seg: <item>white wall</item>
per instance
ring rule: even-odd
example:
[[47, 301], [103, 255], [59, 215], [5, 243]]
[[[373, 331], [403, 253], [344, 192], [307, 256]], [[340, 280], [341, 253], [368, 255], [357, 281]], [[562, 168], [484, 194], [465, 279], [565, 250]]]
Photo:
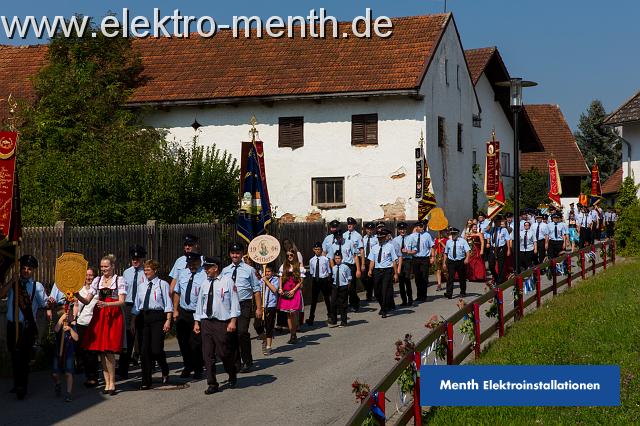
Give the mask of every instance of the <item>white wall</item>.
[[496, 133], [496, 138], [500, 143], [501, 152], [509, 153], [511, 164], [511, 177], [502, 176], [505, 192], [505, 196], [509, 196], [513, 190], [514, 158], [513, 151], [513, 129], [499, 102], [495, 101], [495, 96], [491, 84], [485, 74], [483, 73], [476, 84], [476, 90], [482, 110], [481, 117], [481, 128], [473, 127], [473, 146], [477, 153], [477, 163], [479, 164], [481, 176], [479, 180], [481, 193], [478, 198], [478, 203], [481, 208], [486, 205], [486, 196], [483, 189], [486, 158], [486, 142], [491, 139], [492, 131], [494, 128]]
[[[473, 87], [467, 71], [462, 49], [453, 26], [449, 24], [420, 90], [425, 99], [397, 98], [371, 98], [367, 101], [355, 99], [277, 102], [271, 105], [255, 103], [201, 107], [179, 107], [151, 112], [145, 119], [146, 124], [169, 130], [169, 137], [188, 145], [196, 134], [200, 143], [207, 145], [213, 144], [239, 158], [242, 141], [250, 140], [248, 123], [252, 115], [256, 115], [260, 139], [264, 142], [267, 180], [272, 204], [277, 206], [278, 216], [288, 213], [295, 215], [297, 220], [304, 220], [310, 213], [320, 211], [323, 218], [344, 220], [349, 216], [370, 220], [384, 217], [382, 205], [394, 204], [409, 219], [417, 218], [417, 204], [415, 198], [415, 165], [414, 150], [418, 145], [421, 130], [426, 131], [427, 157], [439, 206], [443, 207], [452, 225], [461, 227], [471, 214], [471, 155], [473, 143], [472, 116], [477, 110]], [[312, 177], [345, 177], [345, 209], [319, 210], [312, 205], [311, 181]], [[378, 113], [378, 146], [356, 147], [351, 145], [351, 115]], [[304, 116], [304, 146], [298, 149], [278, 148], [278, 117]], [[437, 115], [446, 117], [448, 141], [446, 149], [437, 147]], [[457, 152], [457, 123], [463, 123], [463, 152]], [[449, 86], [444, 83], [444, 57], [449, 59]], [[196, 132], [189, 126], [196, 119], [203, 126]], [[460, 65], [459, 79], [460, 90], [456, 78], [456, 65]]]
[[[635, 123], [633, 124], [626, 124], [618, 128], [619, 134], [631, 144], [632, 151], [631, 156], [631, 171], [636, 184], [640, 183], [640, 123]], [[629, 158], [627, 144], [622, 144], [622, 157], [623, 181], [629, 174], [628, 167]], [[640, 189], [638, 195], [640, 198]]]

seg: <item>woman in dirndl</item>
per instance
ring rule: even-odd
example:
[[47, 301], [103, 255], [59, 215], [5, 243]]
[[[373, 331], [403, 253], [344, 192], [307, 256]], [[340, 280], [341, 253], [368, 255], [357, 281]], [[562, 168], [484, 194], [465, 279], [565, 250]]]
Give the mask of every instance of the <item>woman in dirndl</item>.
[[277, 303], [277, 309], [287, 313], [287, 320], [291, 338], [288, 343], [293, 344], [297, 343], [297, 338], [296, 333], [298, 325], [299, 316], [303, 309], [302, 296], [302, 283], [305, 276], [305, 269], [299, 262], [296, 251], [292, 250], [287, 250], [284, 264], [280, 267], [281, 286], [278, 291], [280, 296]]
[[115, 256], [109, 255], [103, 257], [100, 263], [101, 276], [94, 279], [85, 299], [76, 292], [76, 297], [87, 306], [93, 298], [98, 298], [91, 321], [86, 331], [82, 344], [83, 349], [98, 352], [101, 356], [105, 385], [104, 394], [115, 395], [115, 354], [121, 352], [123, 347], [125, 322], [123, 312], [126, 294], [126, 286], [123, 277], [115, 276]]

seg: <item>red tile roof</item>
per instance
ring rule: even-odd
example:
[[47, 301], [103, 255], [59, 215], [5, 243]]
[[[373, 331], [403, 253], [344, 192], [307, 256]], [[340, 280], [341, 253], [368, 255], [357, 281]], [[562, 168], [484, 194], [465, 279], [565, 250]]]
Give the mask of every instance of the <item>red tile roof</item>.
[[11, 93], [14, 98], [25, 100], [31, 102], [35, 101], [35, 94], [30, 79], [46, 62], [47, 47], [42, 45], [38, 46], [27, 46], [17, 47], [0, 45], [0, 121], [4, 121], [8, 115], [8, 108], [7, 99]]
[[601, 189], [603, 194], [613, 194], [618, 193], [621, 187], [622, 183], [623, 172], [622, 168], [618, 168], [603, 184]]
[[[253, 97], [339, 94], [359, 92], [411, 91], [417, 93], [437, 46], [448, 23], [454, 19], [448, 14], [393, 18], [393, 36], [386, 38], [374, 37], [369, 39], [352, 37], [334, 39], [300, 38], [233, 38], [231, 31], [225, 30], [208, 39], [193, 36], [189, 38], [156, 38], [134, 39], [133, 48], [140, 53], [144, 67], [143, 76], [146, 82], [134, 91], [129, 103], [204, 102]], [[0, 46], [0, 100], [12, 92], [15, 97], [33, 101], [35, 95], [29, 79], [46, 61], [47, 45], [25, 47]], [[352, 34], [351, 23], [340, 23], [338, 34]], [[6, 104], [0, 106], [0, 119], [7, 118]]]
[[521, 170], [525, 171], [534, 168], [544, 173], [548, 173], [548, 165], [547, 160], [553, 157], [557, 160], [560, 176], [584, 176], [589, 175], [589, 170], [573, 135], [558, 105], [540, 104], [542, 105], [525, 105], [525, 111], [544, 147], [544, 152], [521, 153]]
[[625, 102], [616, 110], [607, 117], [604, 122], [606, 124], [623, 124], [621, 123], [640, 121], [640, 91]]
[[480, 77], [484, 71], [493, 55], [497, 52], [497, 47], [485, 47], [487, 48], [469, 49], [465, 50], [465, 55], [473, 84], [476, 85]]
[[[145, 76], [149, 82], [138, 88], [131, 99], [132, 103], [208, 100], [234, 98], [400, 90], [415, 90], [419, 88], [434, 51], [448, 23], [452, 18], [451, 14], [393, 18], [393, 35], [386, 39], [375, 37], [368, 39], [352, 37], [346, 38], [264, 38], [234, 39], [230, 30], [223, 31], [208, 39], [197, 37], [188, 38], [136, 39], [133, 47], [142, 54]], [[340, 23], [338, 34], [352, 34], [351, 23]]]

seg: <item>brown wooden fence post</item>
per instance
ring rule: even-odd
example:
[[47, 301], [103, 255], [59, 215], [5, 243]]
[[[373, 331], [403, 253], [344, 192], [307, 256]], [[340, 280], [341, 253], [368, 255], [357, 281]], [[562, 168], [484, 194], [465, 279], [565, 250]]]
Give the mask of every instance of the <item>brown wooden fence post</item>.
[[156, 220], [148, 220], [146, 225], [147, 227], [147, 247], [148, 255], [150, 258], [158, 261], [159, 259], [158, 229], [158, 224]]
[[67, 246], [68, 227], [65, 221], [57, 221], [54, 226], [55, 240], [56, 241], [55, 248], [56, 252], [55, 255], [58, 256], [62, 254], [66, 250]]

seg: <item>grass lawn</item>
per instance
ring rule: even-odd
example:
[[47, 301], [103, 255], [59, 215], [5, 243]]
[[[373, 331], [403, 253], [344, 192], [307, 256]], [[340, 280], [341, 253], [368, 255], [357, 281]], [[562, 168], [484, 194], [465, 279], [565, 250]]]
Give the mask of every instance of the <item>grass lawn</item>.
[[605, 272], [583, 282], [577, 280], [574, 287], [545, 304], [540, 308], [509, 328], [505, 338], [494, 341], [484, 352], [477, 364], [499, 365], [504, 364], [602, 364], [621, 365], [621, 406], [617, 407], [438, 407], [428, 417], [428, 424], [441, 425], [518, 425], [522, 424], [551, 425], [561, 424], [572, 425], [623, 425], [640, 424], [640, 260], [635, 259], [621, 263]]

